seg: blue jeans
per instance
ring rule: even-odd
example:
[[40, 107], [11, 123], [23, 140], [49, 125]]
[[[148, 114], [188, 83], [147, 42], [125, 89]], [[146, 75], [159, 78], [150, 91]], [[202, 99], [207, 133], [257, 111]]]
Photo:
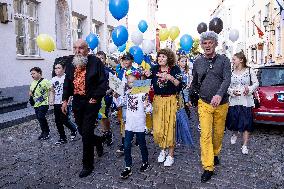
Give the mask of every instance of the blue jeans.
[[136, 134], [137, 142], [138, 142], [142, 157], [142, 161], [143, 163], [147, 163], [148, 161], [148, 152], [146, 144], [145, 136], [145, 132], [137, 132], [127, 131], [126, 129], [125, 133], [124, 146], [124, 152], [126, 167], [131, 167], [132, 165], [132, 161], [131, 150], [132, 142], [134, 135], [135, 134]]
[[49, 106], [47, 105], [43, 105], [41, 106], [33, 108], [35, 109], [35, 111], [36, 117], [39, 122], [42, 132], [42, 133], [47, 134], [49, 134], [50, 130], [49, 129], [48, 123], [46, 117], [47, 111], [48, 113]]

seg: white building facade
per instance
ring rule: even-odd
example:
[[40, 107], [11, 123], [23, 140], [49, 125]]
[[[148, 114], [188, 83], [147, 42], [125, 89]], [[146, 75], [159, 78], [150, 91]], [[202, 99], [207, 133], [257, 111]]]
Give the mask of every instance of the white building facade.
[[[246, 44], [245, 35], [245, 10], [247, 2], [247, 0], [241, 0], [237, 1], [233, 0], [220, 0], [217, 6], [213, 11], [211, 15], [211, 19], [215, 18], [216, 17], [220, 18], [223, 22], [223, 30], [219, 33], [218, 38], [219, 36], [219, 43], [217, 48], [217, 52], [221, 54], [225, 54], [227, 57], [231, 58], [234, 53], [239, 52], [242, 50], [244, 51], [245, 49], [245, 42]], [[235, 42], [233, 44], [233, 42], [229, 40], [229, 34], [232, 29], [237, 29], [239, 32], [239, 39]]]
[[[79, 38], [85, 39], [90, 32], [96, 33], [99, 38], [99, 47], [95, 50], [102, 50], [106, 52], [109, 43], [112, 42], [111, 37], [112, 30], [118, 25], [126, 25], [126, 18], [119, 21], [115, 20], [110, 13], [108, 7], [108, 0], [20, 0], [0, 0], [1, 7], [5, 6], [7, 11], [3, 13], [7, 16], [7, 22], [0, 23], [0, 40], [2, 44], [0, 46], [0, 61], [1, 65], [0, 74], [0, 88], [20, 86], [28, 86], [32, 80], [29, 71], [32, 67], [39, 66], [43, 71], [43, 77], [50, 79], [53, 65], [55, 58], [66, 55], [72, 54], [72, 44]], [[56, 41], [56, 47], [55, 51], [49, 53], [41, 50], [37, 47], [35, 39], [38, 35], [44, 33], [50, 35]]]

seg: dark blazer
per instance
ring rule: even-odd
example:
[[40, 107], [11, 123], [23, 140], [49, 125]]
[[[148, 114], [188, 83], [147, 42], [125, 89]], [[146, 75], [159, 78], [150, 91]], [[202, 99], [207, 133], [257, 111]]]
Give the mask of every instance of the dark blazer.
[[[104, 66], [100, 59], [93, 55], [88, 55], [88, 62], [86, 66], [86, 76], [85, 80], [86, 86], [85, 90], [86, 92], [86, 96], [88, 99], [93, 98], [97, 100], [101, 100], [106, 93], [107, 87], [107, 79], [105, 73]], [[73, 59], [73, 57], [71, 57], [66, 65], [65, 72], [66, 76], [65, 77], [63, 89], [63, 95], [62, 99], [68, 101], [69, 97], [74, 95], [74, 90], [74, 83], [73, 85], [75, 67], [72, 63]]]

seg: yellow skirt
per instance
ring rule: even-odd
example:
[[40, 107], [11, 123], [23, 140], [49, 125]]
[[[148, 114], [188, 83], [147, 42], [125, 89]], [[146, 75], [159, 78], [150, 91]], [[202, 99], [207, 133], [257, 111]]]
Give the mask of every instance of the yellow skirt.
[[157, 95], [154, 96], [153, 105], [153, 130], [154, 142], [158, 144], [160, 148], [164, 148], [173, 147], [175, 144], [176, 118], [177, 106], [177, 100], [176, 95], [172, 95], [167, 97], [164, 97]]
[[146, 127], [148, 130], [152, 130], [153, 126], [152, 114], [146, 114]]

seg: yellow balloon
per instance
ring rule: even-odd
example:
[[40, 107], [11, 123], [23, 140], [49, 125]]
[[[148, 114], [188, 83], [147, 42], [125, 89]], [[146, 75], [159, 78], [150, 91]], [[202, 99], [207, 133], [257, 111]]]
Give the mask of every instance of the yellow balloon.
[[160, 41], [164, 41], [168, 39], [169, 35], [170, 34], [168, 29], [166, 28], [162, 28], [161, 30], [160, 28], [159, 35]]
[[55, 47], [56, 47], [55, 44], [55, 43], [51, 36], [50, 36], [46, 34], [40, 34], [36, 39], [37, 44], [39, 48], [45, 51], [49, 52], [54, 51]]
[[145, 70], [150, 70], [151, 66], [143, 60], [141, 64], [142, 68]]
[[129, 50], [133, 45], [134, 47], [134, 43], [130, 41], [129, 40], [126, 44], [126, 52], [129, 52]]
[[173, 41], [179, 36], [180, 32], [179, 28], [177, 26], [173, 26], [172, 28], [171, 26], [169, 33], [170, 33], [170, 37]]

